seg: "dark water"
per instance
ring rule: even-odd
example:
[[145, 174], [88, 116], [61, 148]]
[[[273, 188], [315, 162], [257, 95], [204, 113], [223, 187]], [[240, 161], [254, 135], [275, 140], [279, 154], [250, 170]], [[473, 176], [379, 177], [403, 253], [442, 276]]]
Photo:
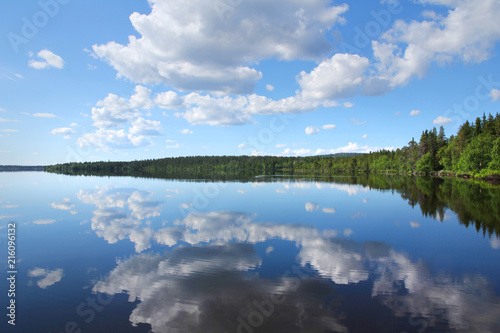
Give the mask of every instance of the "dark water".
[[0, 251], [2, 276], [7, 276], [7, 224], [16, 221], [16, 326], [7, 324], [8, 284], [5, 277], [1, 279], [2, 332], [384, 332], [500, 332], [500, 188], [453, 179], [444, 180], [379, 176], [361, 177], [307, 178], [262, 177], [232, 182], [183, 181], [127, 178], [72, 177], [41, 173], [0, 173]]

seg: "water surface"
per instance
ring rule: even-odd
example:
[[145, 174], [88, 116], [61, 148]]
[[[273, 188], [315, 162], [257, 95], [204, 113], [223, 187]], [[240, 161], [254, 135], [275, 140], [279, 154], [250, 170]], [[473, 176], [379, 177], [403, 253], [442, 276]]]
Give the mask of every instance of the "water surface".
[[[7, 325], [5, 317], [1, 325], [11, 332], [229, 332], [500, 332], [500, 189], [453, 179], [441, 180], [401, 177], [336, 177], [318, 178], [260, 177], [224, 182], [145, 179], [125, 177], [78, 177], [32, 172], [0, 173], [0, 238], [3, 250], [2, 271], [7, 272], [6, 225], [13, 220], [17, 225], [17, 238], [16, 327]], [[2, 279], [0, 290], [9, 290], [6, 281]], [[7, 306], [6, 298], [2, 297], [2, 309]]]

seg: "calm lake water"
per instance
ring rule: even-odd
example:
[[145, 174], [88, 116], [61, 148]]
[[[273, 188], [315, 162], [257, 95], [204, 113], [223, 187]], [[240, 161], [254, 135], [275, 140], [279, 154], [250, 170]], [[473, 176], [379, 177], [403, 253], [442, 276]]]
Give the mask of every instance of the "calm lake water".
[[257, 177], [244, 181], [214, 182], [199, 180], [169, 180], [122, 177], [77, 177], [34, 172], [0, 173], [0, 235], [2, 276], [7, 276], [7, 223], [16, 221], [16, 327], [7, 324], [8, 282], [1, 278], [2, 332], [354, 332], [500, 332], [500, 188], [453, 179], [441, 180], [381, 176], [317, 178]]

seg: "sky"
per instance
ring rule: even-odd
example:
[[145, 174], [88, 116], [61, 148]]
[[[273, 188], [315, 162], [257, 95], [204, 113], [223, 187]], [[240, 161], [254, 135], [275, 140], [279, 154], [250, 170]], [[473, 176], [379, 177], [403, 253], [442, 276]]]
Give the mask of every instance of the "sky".
[[414, 137], [418, 140], [423, 130], [443, 126], [448, 136], [456, 133], [460, 124], [483, 114], [498, 113], [500, 104], [500, 2], [496, 0], [360, 0], [356, 1], [298, 0], [149, 0], [98, 1], [94, 0], [24, 0], [5, 3], [0, 14], [0, 164], [34, 165], [103, 160], [121, 161], [192, 155], [255, 155], [306, 156], [344, 152], [365, 152], [403, 147]]

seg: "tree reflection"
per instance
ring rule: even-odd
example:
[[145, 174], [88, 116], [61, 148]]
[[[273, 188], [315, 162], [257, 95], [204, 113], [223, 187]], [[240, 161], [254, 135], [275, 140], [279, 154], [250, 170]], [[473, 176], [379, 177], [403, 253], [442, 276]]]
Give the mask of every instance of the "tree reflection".
[[500, 187], [483, 182], [451, 177], [441, 178], [431, 177], [394, 175], [390, 176], [380, 175], [364, 175], [352, 177], [343, 176], [337, 177], [323, 177], [319, 178], [313, 177], [300, 179], [303, 183], [308, 181], [315, 182], [320, 181], [341, 184], [360, 185], [371, 190], [391, 191], [397, 193], [413, 207], [418, 206], [424, 216], [433, 218], [442, 222], [445, 218], [447, 208], [457, 214], [460, 224], [472, 227], [484, 234], [500, 236]]
[[413, 207], [419, 206], [423, 215], [432, 217], [442, 222], [445, 217], [445, 210], [449, 209], [456, 213], [461, 224], [473, 227], [484, 234], [500, 236], [500, 188], [486, 183], [456, 178], [409, 177], [403, 176], [385, 176], [372, 175], [368, 176], [334, 179], [329, 180], [335, 182], [347, 182], [351, 184], [358, 184], [376, 189], [395, 191]]

